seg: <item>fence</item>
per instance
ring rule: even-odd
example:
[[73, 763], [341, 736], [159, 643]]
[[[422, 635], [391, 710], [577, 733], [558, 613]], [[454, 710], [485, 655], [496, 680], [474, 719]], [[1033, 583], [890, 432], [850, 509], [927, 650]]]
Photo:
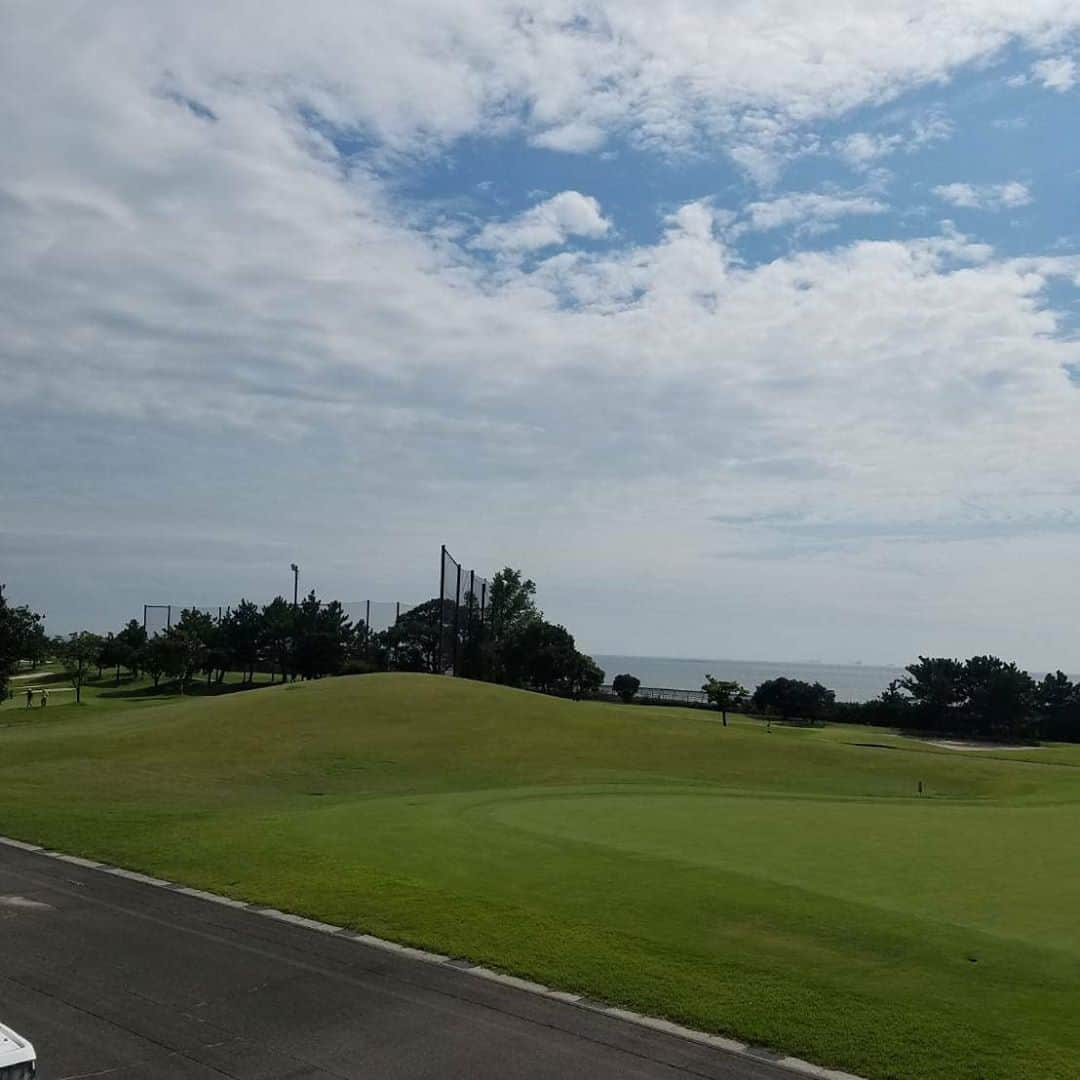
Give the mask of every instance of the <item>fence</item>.
[[[395, 625], [400, 616], [410, 610], [412, 605], [399, 602], [366, 600], [340, 603], [350, 622], [361, 632], [365, 646], [371, 636]], [[143, 610], [142, 626], [149, 637], [166, 632], [180, 620], [183, 611], [191, 610], [210, 615], [218, 624], [236, 605], [207, 606], [167, 604], [145, 604]]]
[[372, 636], [389, 629], [395, 625], [402, 615], [412, 609], [413, 605], [393, 601], [362, 601], [342, 602], [341, 606], [349, 620], [362, 636], [363, 644], [366, 648]]
[[171, 628], [174, 622], [179, 620], [182, 611], [190, 609], [210, 615], [216, 622], [220, 622], [228, 608], [221, 606], [176, 605], [166, 604], [144, 604], [142, 625], [148, 636], [152, 637], [156, 634], [164, 632]]
[[[709, 706], [709, 701], [705, 691], [674, 688], [642, 687], [638, 688], [633, 700], [641, 703], [701, 706]], [[598, 696], [618, 699], [619, 695], [615, 692], [610, 684], [606, 684], [597, 691]]]
[[458, 676], [477, 677], [481, 675], [482, 658], [480, 654], [482, 631], [488, 620], [489, 600], [489, 581], [472, 570], [465, 571], [460, 563], [454, 559], [443, 544], [440, 559], [440, 589], [436, 615], [438, 619], [436, 672]]

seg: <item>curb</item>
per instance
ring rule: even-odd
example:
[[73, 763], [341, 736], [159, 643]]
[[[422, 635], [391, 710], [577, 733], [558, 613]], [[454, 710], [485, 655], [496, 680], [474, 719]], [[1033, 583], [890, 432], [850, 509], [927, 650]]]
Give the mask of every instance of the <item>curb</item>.
[[451, 967], [468, 975], [591, 1011], [757, 1062], [765, 1061], [796, 1074], [821, 1080], [865, 1080], [855, 1074], [827, 1068], [761, 1047], [694, 1029], [669, 1021], [603, 1003], [579, 994], [556, 990], [535, 982], [495, 971], [466, 960], [431, 952], [257, 904], [252, 904], [96, 861], [51, 850], [39, 845], [0, 836], [0, 844], [60, 861], [235, 909], [243, 909], [260, 916], [313, 931], [346, 939], [393, 954], [429, 964]]

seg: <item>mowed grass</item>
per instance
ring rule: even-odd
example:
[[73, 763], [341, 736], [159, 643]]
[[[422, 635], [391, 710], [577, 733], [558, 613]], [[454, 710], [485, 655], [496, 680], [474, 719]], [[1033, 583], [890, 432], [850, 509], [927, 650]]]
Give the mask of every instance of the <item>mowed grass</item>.
[[0, 709], [0, 831], [514, 971], [556, 985], [875, 1077], [1010, 1080], [1080, 1076], [1080, 747], [965, 754], [855, 727], [786, 728], [737, 719], [726, 729], [704, 712], [567, 702], [481, 684], [422, 676], [385, 675], [321, 681], [156, 704], [139, 694], [53, 708], [29, 721], [12, 701]]

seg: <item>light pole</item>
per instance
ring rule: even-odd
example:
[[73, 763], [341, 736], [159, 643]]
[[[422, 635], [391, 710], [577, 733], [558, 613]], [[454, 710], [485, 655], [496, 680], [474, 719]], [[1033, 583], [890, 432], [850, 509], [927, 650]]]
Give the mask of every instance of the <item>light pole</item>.
[[299, 567], [295, 562], [289, 565], [294, 575], [294, 608], [298, 606], [298, 585]]

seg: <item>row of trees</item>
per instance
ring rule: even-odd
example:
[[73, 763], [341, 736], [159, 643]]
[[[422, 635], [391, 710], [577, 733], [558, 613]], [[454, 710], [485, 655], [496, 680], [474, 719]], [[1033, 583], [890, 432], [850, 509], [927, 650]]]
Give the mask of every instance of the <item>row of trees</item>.
[[[361, 620], [352, 624], [339, 602], [323, 603], [312, 591], [297, 606], [280, 597], [261, 607], [244, 599], [219, 620], [198, 609], [184, 609], [175, 625], [150, 637], [134, 619], [117, 632], [102, 636], [86, 631], [49, 641], [41, 628], [36, 656], [53, 655], [64, 667], [80, 700], [83, 683], [95, 673], [99, 679], [110, 669], [118, 683], [122, 669], [151, 677], [156, 688], [163, 680], [177, 684], [182, 692], [198, 676], [220, 684], [228, 671], [241, 672], [244, 681], [253, 681], [255, 671], [269, 671], [272, 679], [314, 678], [350, 671], [400, 670], [435, 673], [445, 669], [450, 654], [460, 657], [459, 670], [466, 676], [576, 698], [596, 692], [605, 675], [592, 659], [577, 650], [574, 638], [565, 627], [545, 620], [535, 601], [535, 584], [516, 569], [504, 568], [491, 581], [485, 618], [460, 616], [453, 600], [433, 599], [404, 612], [393, 626], [374, 634]], [[7, 648], [12, 658], [32, 655], [26, 632]], [[22, 614], [22, 622], [38, 619]]]
[[[836, 702], [834, 692], [819, 683], [786, 678], [767, 679], [751, 693], [739, 683], [708, 676], [702, 688], [711, 704], [720, 710], [726, 725], [728, 711], [744, 709], [754, 714], [812, 721], [824, 719], [979, 738], [1035, 739], [1080, 742], [1080, 686], [1059, 670], [1038, 680], [1012, 662], [985, 655], [962, 660], [922, 656], [876, 699], [861, 703]], [[631, 674], [619, 674], [611, 687], [625, 702], [635, 699], [641, 683]]]
[[952, 658], [920, 657], [873, 702], [837, 705], [837, 719], [878, 725], [908, 727], [931, 732], [984, 738], [1033, 739], [1080, 742], [1080, 686], [1059, 670], [1038, 681], [1015, 664], [985, 654], [962, 661]]
[[196, 676], [205, 675], [208, 683], [221, 683], [228, 671], [241, 672], [243, 682], [253, 682], [255, 670], [268, 670], [273, 678], [313, 678], [342, 672], [350, 660], [361, 657], [368, 637], [363, 622], [351, 623], [338, 601], [323, 604], [312, 591], [296, 606], [280, 596], [262, 608], [244, 599], [219, 620], [199, 609], [184, 609], [175, 625], [150, 637], [139, 623], [133, 619], [118, 632], [104, 636], [85, 632], [54, 640], [51, 651], [63, 665], [79, 695], [82, 684], [95, 667], [100, 679], [105, 669], [113, 669], [118, 683], [121, 669], [150, 676], [157, 688], [163, 679], [178, 684], [181, 694]]

